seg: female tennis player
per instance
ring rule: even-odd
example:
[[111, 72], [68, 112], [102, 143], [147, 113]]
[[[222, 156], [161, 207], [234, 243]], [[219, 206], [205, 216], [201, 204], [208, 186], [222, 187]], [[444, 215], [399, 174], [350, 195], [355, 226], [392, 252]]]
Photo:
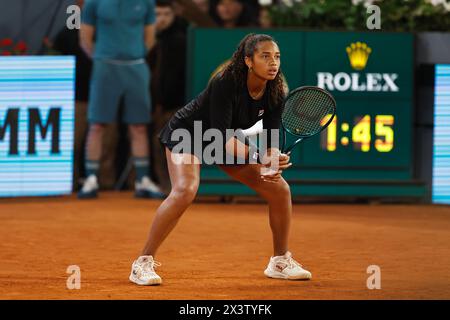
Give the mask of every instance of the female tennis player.
[[[241, 41], [229, 64], [211, 80], [206, 89], [196, 98], [177, 112], [162, 130], [159, 136], [161, 142], [165, 147], [172, 188], [169, 195], [158, 208], [145, 246], [141, 256], [133, 262], [129, 280], [139, 285], [157, 285], [162, 283], [162, 279], [155, 273], [155, 267], [162, 265], [155, 260], [156, 251], [175, 226], [196, 195], [200, 178], [200, 161], [203, 155], [196, 150], [203, 151], [205, 142], [201, 142], [202, 148], [191, 148], [192, 152], [182, 151], [173, 148], [181, 141], [173, 139], [173, 134], [177, 129], [188, 130], [194, 137], [194, 121], [201, 121], [203, 130], [214, 128], [225, 134], [226, 129], [247, 129], [262, 119], [264, 129], [279, 129], [283, 100], [285, 96], [283, 78], [280, 68], [280, 50], [273, 38], [267, 35], [257, 34], [249, 34]], [[267, 277], [292, 280], [311, 279], [311, 273], [303, 268], [292, 256], [288, 249], [288, 241], [292, 209], [290, 187], [280, 174], [291, 165], [289, 155], [281, 153], [278, 148], [272, 147], [269, 142], [262, 162], [269, 166], [278, 161], [278, 171], [274, 171], [269, 175], [261, 175], [261, 164], [253, 163], [226, 165], [219, 165], [230, 177], [250, 187], [268, 202], [270, 224], [273, 236], [273, 254], [264, 273]], [[250, 158], [250, 148], [235, 137], [230, 137], [224, 144], [224, 151], [236, 157]], [[191, 144], [200, 143], [191, 138]]]

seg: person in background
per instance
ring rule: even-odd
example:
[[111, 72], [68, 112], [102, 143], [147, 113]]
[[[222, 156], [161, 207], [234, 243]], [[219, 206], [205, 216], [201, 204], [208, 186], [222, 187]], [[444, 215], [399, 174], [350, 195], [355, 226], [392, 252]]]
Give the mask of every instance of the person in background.
[[209, 0], [192, 0], [203, 13], [209, 14]]
[[246, 27], [251, 26], [255, 26], [258, 24], [251, 10], [249, 4], [242, 0], [220, 0], [216, 2], [215, 10], [213, 12], [213, 17], [217, 22], [221, 26], [225, 28]]
[[265, 6], [263, 7], [261, 7], [259, 14], [259, 26], [262, 28], [270, 28], [273, 26], [269, 10], [269, 7]]
[[101, 154], [101, 144], [106, 124], [116, 122], [119, 111], [119, 102], [123, 99], [124, 105], [122, 121], [128, 124], [134, 165], [136, 172], [135, 197], [163, 197], [162, 193], [149, 177], [149, 149], [147, 133], [147, 125], [150, 121], [150, 96], [149, 92], [150, 74], [145, 61], [145, 57], [154, 44], [154, 35], [155, 9], [153, 0], [86, 0], [83, 8], [80, 35], [81, 46], [88, 56], [94, 59], [93, 71], [91, 81], [88, 110], [89, 129], [86, 147], [86, 180], [78, 195], [82, 199], [97, 197], [98, 185], [97, 179]]
[[185, 85], [186, 35], [183, 21], [174, 14], [173, 1], [169, 0], [156, 0], [156, 21], [155, 26], [157, 34], [157, 39], [156, 44], [150, 52], [148, 60], [152, 75], [151, 86], [151, 91], [153, 106], [152, 127], [150, 131], [153, 169], [163, 191], [168, 193], [170, 190], [170, 180], [167, 168], [167, 162], [165, 156], [165, 150], [162, 148], [158, 138], [158, 134], [167, 122], [178, 109], [184, 105], [185, 101]]
[[212, 27], [216, 27], [217, 25], [210, 15], [209, 12], [209, 0], [172, 0], [172, 6], [176, 16], [186, 22], [186, 29], [190, 25], [207, 28]]

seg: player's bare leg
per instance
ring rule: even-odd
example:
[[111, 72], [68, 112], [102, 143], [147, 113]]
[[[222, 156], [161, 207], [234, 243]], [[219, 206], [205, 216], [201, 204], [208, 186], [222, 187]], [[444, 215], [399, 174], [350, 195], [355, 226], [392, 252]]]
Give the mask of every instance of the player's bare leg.
[[293, 259], [288, 249], [289, 235], [292, 213], [292, 205], [290, 188], [287, 182], [281, 177], [276, 181], [271, 182], [265, 181], [261, 178], [261, 165], [253, 164], [248, 165], [222, 166], [219, 167], [233, 178], [248, 186], [255, 191], [267, 201], [269, 206], [269, 217], [273, 238], [273, 249], [274, 255], [270, 260], [269, 265], [265, 271], [266, 276], [275, 278], [292, 279], [310, 279], [312, 274], [308, 271], [303, 269], [300, 264]]
[[[195, 197], [198, 189], [200, 178], [200, 162], [197, 157], [189, 154], [175, 154], [171, 152], [166, 148], [166, 155], [168, 167], [172, 188], [170, 193], [157, 210], [150, 232], [147, 242], [142, 253], [144, 255], [150, 255], [154, 256], [160, 245], [173, 229], [186, 209], [191, 204]], [[175, 158], [180, 163], [174, 163]]]
[[160, 264], [154, 260], [154, 256], [162, 243], [174, 228], [185, 211], [195, 198], [198, 189], [200, 177], [200, 163], [197, 157], [187, 154], [172, 154], [166, 147], [166, 153], [168, 168], [172, 186], [170, 194], [161, 204], [156, 212], [147, 241], [141, 255], [133, 264], [130, 276], [130, 280], [135, 283], [141, 285], [156, 285], [162, 282], [161, 278], [157, 275], [154, 269]]
[[273, 243], [274, 255], [283, 255], [288, 249], [288, 242], [292, 211], [291, 196], [289, 186], [285, 180], [281, 177], [277, 182], [265, 182], [260, 177], [260, 165], [254, 164], [250, 165], [232, 165], [221, 166], [219, 167], [234, 179], [248, 186], [259, 194], [268, 202], [269, 208], [269, 214], [270, 224], [273, 235]]

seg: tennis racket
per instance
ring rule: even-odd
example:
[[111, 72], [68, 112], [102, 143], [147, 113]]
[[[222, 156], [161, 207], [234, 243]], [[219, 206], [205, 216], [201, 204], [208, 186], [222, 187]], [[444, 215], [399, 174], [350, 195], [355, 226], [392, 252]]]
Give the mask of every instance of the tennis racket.
[[[336, 104], [335, 100], [329, 92], [321, 88], [313, 86], [304, 86], [296, 89], [289, 93], [285, 100], [281, 120], [281, 125], [283, 133], [280, 151], [283, 153], [289, 154], [295, 146], [305, 139], [316, 135], [323, 131], [332, 121], [336, 113]], [[289, 134], [297, 138], [295, 142], [286, 147], [287, 134]]]

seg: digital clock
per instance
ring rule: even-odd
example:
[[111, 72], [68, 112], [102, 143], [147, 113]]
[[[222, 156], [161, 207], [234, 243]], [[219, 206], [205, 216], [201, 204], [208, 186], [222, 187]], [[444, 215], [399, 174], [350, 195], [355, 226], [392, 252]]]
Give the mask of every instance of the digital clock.
[[395, 176], [395, 170], [408, 172], [411, 163], [412, 143], [412, 118], [411, 105], [408, 101], [395, 100], [391, 102], [386, 101], [381, 106], [376, 100], [365, 102], [359, 100], [336, 97], [337, 105], [337, 114], [327, 129], [322, 132], [320, 136], [311, 138], [303, 143], [297, 152], [293, 154], [295, 163], [304, 168], [348, 168], [348, 175], [357, 178], [359, 173], [364, 170], [385, 170], [384, 177]]
[[[376, 115], [373, 117], [368, 114], [355, 117], [353, 123], [344, 122], [340, 123], [338, 116], [334, 118], [326, 130], [322, 133], [321, 144], [322, 148], [330, 152], [336, 151], [337, 146], [349, 147], [362, 152], [369, 152], [373, 148], [379, 152], [391, 152], [394, 147], [394, 125], [395, 119], [393, 115]], [[376, 133], [374, 138], [371, 133], [373, 131]], [[374, 129], [371, 127], [374, 125]]]

